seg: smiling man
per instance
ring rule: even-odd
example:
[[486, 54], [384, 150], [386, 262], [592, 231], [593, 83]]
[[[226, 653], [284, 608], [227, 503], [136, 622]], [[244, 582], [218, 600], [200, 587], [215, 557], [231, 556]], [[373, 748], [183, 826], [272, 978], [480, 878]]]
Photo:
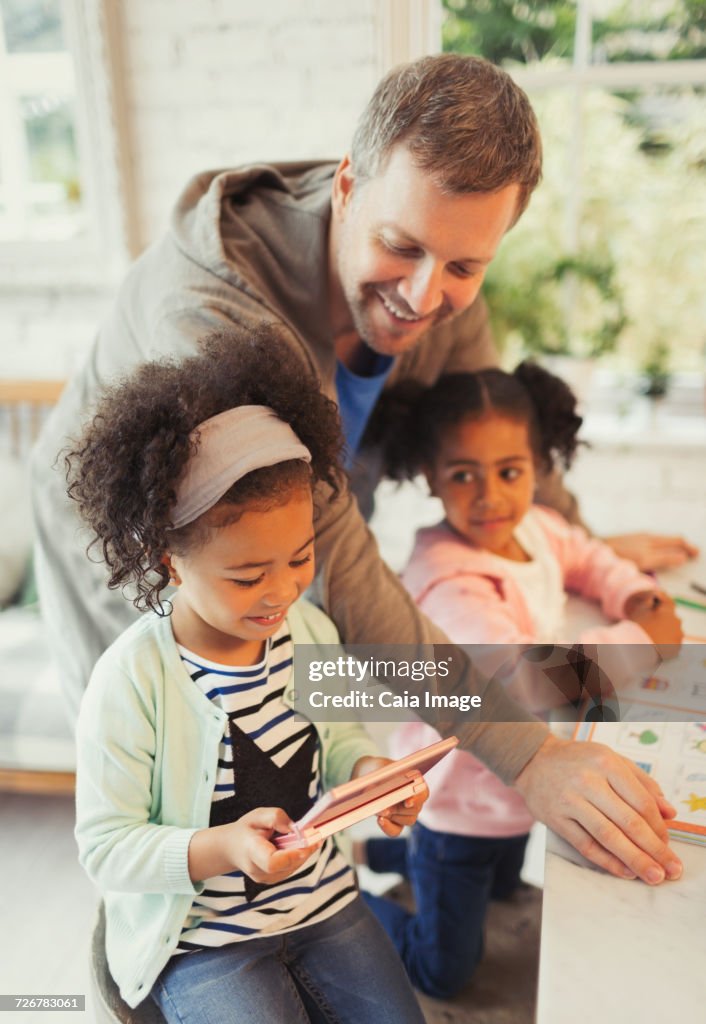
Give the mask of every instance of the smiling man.
[[448, 194], [417, 164], [409, 148], [402, 143], [393, 148], [383, 171], [371, 180], [359, 182], [348, 157], [338, 167], [333, 182], [333, 213], [329, 243], [331, 276], [331, 315], [337, 355], [344, 362], [353, 361], [367, 349], [389, 357], [399, 356], [420, 342], [427, 333], [470, 307], [477, 297], [487, 269], [509, 227], [518, 215], [519, 185], [510, 184], [493, 193]]
[[[480, 289], [485, 271], [507, 231], [520, 216], [540, 176], [541, 148], [536, 121], [526, 96], [503, 71], [480, 59], [442, 54], [396, 69], [382, 81], [361, 118], [350, 153], [339, 165], [316, 163], [264, 165], [198, 175], [178, 200], [168, 234], [148, 250], [131, 268], [83, 370], [68, 386], [35, 451], [33, 470], [38, 546], [37, 566], [43, 610], [68, 699], [75, 713], [94, 661], [136, 615], [130, 601], [108, 589], [102, 569], [88, 559], [62, 475], [51, 468], [64, 438], [75, 435], [104, 383], [159, 355], [185, 357], [209, 331], [273, 321], [301, 360], [302, 374], [315, 373], [340, 406], [358, 497], [365, 500], [376, 480], [374, 449], [360, 444], [381, 390], [405, 378], [432, 385], [442, 373], [476, 369], [496, 361]], [[667, 846], [662, 803], [654, 782], [603, 747], [560, 743], [542, 725], [508, 703], [497, 683], [487, 685], [468, 661], [459, 657], [454, 684], [457, 692], [483, 693], [483, 709], [492, 721], [460, 724], [461, 743], [524, 793], [530, 810], [606, 869], [656, 882], [680, 874], [679, 862]], [[347, 643], [445, 644], [447, 638], [418, 611], [382, 560], [350, 491], [332, 503], [317, 494], [316, 544], [324, 605]], [[567, 493], [554, 488], [554, 507], [570, 515], [576, 512]]]

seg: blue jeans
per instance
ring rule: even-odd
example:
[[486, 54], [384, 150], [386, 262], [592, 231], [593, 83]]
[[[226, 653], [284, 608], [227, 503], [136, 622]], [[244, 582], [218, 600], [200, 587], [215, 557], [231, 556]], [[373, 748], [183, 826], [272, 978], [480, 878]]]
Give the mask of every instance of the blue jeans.
[[188, 953], [171, 958], [155, 983], [151, 995], [170, 1024], [368, 1024], [423, 1024], [424, 1019], [401, 963], [382, 928], [358, 895], [350, 904], [324, 921], [278, 936], [254, 938], [214, 949]]
[[410, 880], [416, 904], [415, 915], [390, 900], [364, 892], [364, 897], [392, 940], [415, 987], [436, 998], [452, 998], [470, 979], [483, 953], [483, 927], [489, 900], [507, 898], [518, 886], [528, 835], [505, 838], [470, 837], [434, 831], [418, 823], [412, 829], [409, 839], [371, 839], [367, 844], [369, 866], [376, 871], [397, 871]]

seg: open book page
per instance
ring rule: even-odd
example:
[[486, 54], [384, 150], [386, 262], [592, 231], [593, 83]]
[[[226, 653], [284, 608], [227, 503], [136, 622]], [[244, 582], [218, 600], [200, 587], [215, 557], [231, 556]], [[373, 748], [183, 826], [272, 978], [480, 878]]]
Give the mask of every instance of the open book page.
[[576, 724], [575, 739], [601, 742], [633, 761], [657, 780], [667, 798], [677, 810], [677, 818], [668, 825], [672, 838], [706, 845], [706, 721], [667, 722], [650, 720], [646, 721], [601, 722], [597, 723], [583, 722]]
[[697, 722], [706, 720], [706, 644], [684, 644], [676, 658], [663, 662], [649, 675], [638, 674], [632, 679], [626, 679], [619, 689], [620, 718], [641, 721]]

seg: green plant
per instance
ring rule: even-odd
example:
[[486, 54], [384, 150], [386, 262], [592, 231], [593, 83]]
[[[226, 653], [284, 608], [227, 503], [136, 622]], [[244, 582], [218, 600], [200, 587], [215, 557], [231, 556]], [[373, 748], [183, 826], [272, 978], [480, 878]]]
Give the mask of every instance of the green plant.
[[[513, 267], [509, 266], [510, 275], [504, 273], [503, 265], [489, 275], [485, 289], [495, 336], [501, 349], [506, 348], [510, 336], [522, 354], [558, 354], [594, 358], [613, 351], [627, 322], [621, 291], [616, 282], [614, 265], [610, 260], [588, 255], [563, 255], [557, 259], [544, 261], [522, 280], [512, 279]], [[580, 312], [581, 327], [569, 327], [568, 307]]]
[[[583, 99], [584, 135], [578, 224], [567, 216], [577, 171], [565, 126], [571, 121], [573, 98], [570, 90], [555, 89], [531, 96], [541, 124], [545, 156], [544, 178], [518, 224], [508, 233], [489, 269], [484, 291], [491, 300], [493, 320], [506, 365], [511, 365], [527, 351], [566, 350], [578, 354], [595, 350], [607, 353], [603, 358], [617, 372], [639, 373], [650, 348], [662, 339], [668, 339], [672, 371], [703, 373], [706, 301], [703, 285], [703, 241], [706, 224], [706, 137], [702, 131], [704, 96], [692, 89], [658, 90], [657, 97], [680, 116], [660, 129], [669, 134], [670, 148], [658, 156], [644, 150], [644, 129], [626, 115], [635, 109], [623, 98], [598, 89], [588, 90]], [[625, 323], [619, 334], [615, 329], [620, 318], [619, 306], [602, 298], [598, 285], [586, 279], [571, 285], [568, 275], [562, 283], [552, 279], [574, 245], [579, 261], [612, 267], [612, 286], [624, 307]], [[602, 319], [617, 336], [617, 347], [600, 341]], [[567, 322], [569, 337], [560, 337]]]
[[664, 340], [659, 340], [652, 345], [648, 351], [646, 358], [641, 368], [639, 389], [641, 394], [654, 398], [663, 397], [667, 392], [671, 375], [670, 370], [670, 348]]

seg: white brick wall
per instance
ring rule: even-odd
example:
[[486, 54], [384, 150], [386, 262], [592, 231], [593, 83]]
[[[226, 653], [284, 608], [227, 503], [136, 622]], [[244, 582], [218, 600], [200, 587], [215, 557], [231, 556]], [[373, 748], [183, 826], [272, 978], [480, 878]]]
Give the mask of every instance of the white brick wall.
[[13, 294], [0, 293], [0, 378], [66, 378], [84, 357], [110, 300], [110, 296], [90, 290], [14, 290]]
[[176, 0], [124, 0], [123, 15], [127, 105], [133, 144], [141, 239], [145, 243], [161, 230], [176, 194], [191, 174], [209, 167], [233, 166], [251, 160], [341, 156], [349, 142], [355, 121], [378, 78], [378, 50], [375, 0], [276, 0], [256, 5], [250, 0]]
[[[378, 79], [377, 0], [150, 0], [123, 0], [120, 8], [130, 151], [134, 177], [140, 242], [145, 245], [162, 231], [174, 199], [191, 174], [208, 168], [230, 166], [253, 160], [337, 157], [347, 148], [356, 118]], [[0, 282], [0, 377], [21, 376], [51, 377], [68, 375], [86, 350], [110, 298], [110, 292], [47, 289], [23, 292], [4, 290]]]
[[593, 448], [580, 452], [568, 478], [568, 485], [580, 498], [582, 513], [586, 521], [598, 534], [613, 534], [643, 530], [684, 535], [703, 546], [706, 542], [706, 444], [682, 447], [644, 445], [639, 443], [617, 447], [598, 444]]

